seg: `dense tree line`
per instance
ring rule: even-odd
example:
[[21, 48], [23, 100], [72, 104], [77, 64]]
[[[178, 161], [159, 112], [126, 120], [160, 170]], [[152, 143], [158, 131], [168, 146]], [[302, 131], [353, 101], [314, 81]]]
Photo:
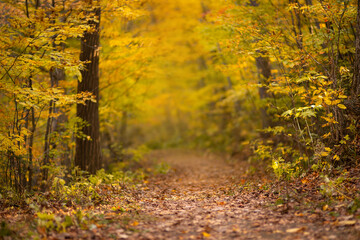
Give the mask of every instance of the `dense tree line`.
[[357, 164], [360, 147], [359, 127], [360, 59], [360, 8], [358, 0], [291, 0], [183, 1], [170, 2], [162, 0], [140, 1], [42, 0], [5, 1], [0, 1], [0, 58], [0, 159], [1, 191], [14, 190], [18, 193], [48, 188], [55, 176], [66, 178], [66, 174], [75, 169], [93, 174], [100, 169], [123, 160], [129, 152], [129, 147], [145, 143], [151, 148], [187, 145], [211, 149], [270, 162], [278, 177], [295, 177], [309, 171], [330, 171], [336, 166]]

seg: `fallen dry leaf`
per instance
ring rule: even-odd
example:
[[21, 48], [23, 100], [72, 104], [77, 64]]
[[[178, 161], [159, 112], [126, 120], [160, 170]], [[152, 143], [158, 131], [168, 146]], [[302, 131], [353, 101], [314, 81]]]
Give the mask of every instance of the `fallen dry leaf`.
[[119, 234], [117, 235], [118, 239], [125, 239], [129, 238], [129, 236], [125, 234]]
[[135, 226], [136, 226], [140, 223], [136, 221], [135, 221], [130, 225]]
[[206, 232], [202, 232], [203, 237], [207, 238], [211, 236], [210, 234]]
[[289, 233], [297, 233], [302, 231], [305, 230], [305, 227], [301, 227], [299, 228], [295, 228], [287, 229], [286, 232]]
[[356, 220], [345, 220], [347, 221], [342, 221], [338, 222], [338, 225], [341, 226], [348, 226], [355, 225], [356, 224]]

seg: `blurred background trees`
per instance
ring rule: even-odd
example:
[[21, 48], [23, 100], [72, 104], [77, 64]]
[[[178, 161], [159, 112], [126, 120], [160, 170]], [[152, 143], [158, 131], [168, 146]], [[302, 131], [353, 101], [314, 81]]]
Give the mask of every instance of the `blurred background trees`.
[[246, 0], [242, 1], [186, 0], [171, 2], [162, 0], [112, 1], [58, 0], [46, 1], [6, 1], [0, 1], [1, 16], [0, 55], [0, 139], [1, 191], [14, 190], [19, 193], [47, 188], [55, 177], [65, 177], [75, 168], [92, 173], [101, 168], [111, 169], [118, 163], [137, 155], [135, 149], [152, 149], [182, 146], [203, 148], [227, 153], [238, 158], [265, 161], [275, 169], [295, 177], [310, 171], [331, 171], [335, 166], [357, 164], [359, 153], [359, 51], [359, 7], [357, 1], [343, 0], [297, 1]]

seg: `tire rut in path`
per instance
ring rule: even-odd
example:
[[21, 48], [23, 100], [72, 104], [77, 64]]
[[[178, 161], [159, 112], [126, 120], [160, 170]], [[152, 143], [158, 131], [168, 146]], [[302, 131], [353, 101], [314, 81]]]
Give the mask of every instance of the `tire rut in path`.
[[[138, 200], [142, 208], [140, 214], [143, 218], [136, 227], [138, 232], [129, 238], [134, 239], [354, 239], [351, 234], [335, 233], [329, 232], [330, 229], [323, 225], [321, 219], [309, 220], [307, 215], [285, 215], [266, 206], [270, 203], [269, 199], [257, 193], [243, 193], [235, 188], [246, 168], [246, 163], [238, 165], [230, 164], [219, 157], [191, 152], [177, 151], [156, 152], [155, 157], [169, 164], [172, 168], [172, 173], [150, 180], [148, 188], [141, 193]], [[296, 232], [290, 233], [286, 231], [292, 229]]]

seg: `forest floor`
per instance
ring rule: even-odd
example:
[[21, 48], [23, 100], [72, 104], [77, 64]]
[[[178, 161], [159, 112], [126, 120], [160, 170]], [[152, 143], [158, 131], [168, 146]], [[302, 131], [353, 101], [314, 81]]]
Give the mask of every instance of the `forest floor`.
[[[139, 200], [142, 208], [139, 214], [147, 217], [136, 226], [138, 232], [129, 237], [129, 239], [247, 239], [360, 239], [360, 226], [354, 215], [342, 213], [332, 214], [327, 205], [305, 203], [308, 200], [299, 195], [297, 200], [291, 199], [285, 204], [279, 201], [280, 189], [278, 193], [273, 187], [267, 188], [273, 183], [261, 174], [249, 174], [249, 165], [245, 162], [239, 163], [226, 161], [221, 157], [190, 152], [186, 153], [173, 151], [173, 152], [158, 153], [160, 158], [171, 166], [173, 170], [170, 174], [152, 180], [147, 189]], [[339, 210], [343, 206], [337, 206]], [[247, 181], [252, 181], [248, 185]]]
[[[170, 168], [168, 173], [151, 176], [134, 190], [129, 190], [129, 194], [125, 197], [113, 197], [111, 204], [83, 209], [81, 213], [73, 211], [79, 223], [66, 226], [66, 218], [62, 221], [56, 219], [71, 213], [69, 209], [57, 208], [56, 213], [58, 217], [50, 220], [52, 224], [44, 225], [44, 217], [41, 224], [33, 225], [29, 223], [37, 220], [33, 213], [14, 213], [3, 211], [0, 215], [6, 222], [6, 229], [3, 221], [0, 230], [0, 239], [25, 239], [29, 238], [48, 239], [231, 239], [360, 239], [360, 231], [359, 210], [349, 213], [346, 198], [342, 201], [329, 201], [317, 191], [317, 187], [311, 186], [313, 181], [318, 181], [318, 176], [310, 176], [292, 185], [275, 182], [260, 171], [254, 172], [247, 162], [240, 162], [230, 161], [218, 156], [196, 152], [172, 150], [154, 152], [150, 157], [166, 163]], [[14, 234], [1, 235], [4, 231], [9, 231]], [[290, 196], [287, 200], [284, 196], [285, 192]], [[55, 227], [56, 221], [63, 222]]]

